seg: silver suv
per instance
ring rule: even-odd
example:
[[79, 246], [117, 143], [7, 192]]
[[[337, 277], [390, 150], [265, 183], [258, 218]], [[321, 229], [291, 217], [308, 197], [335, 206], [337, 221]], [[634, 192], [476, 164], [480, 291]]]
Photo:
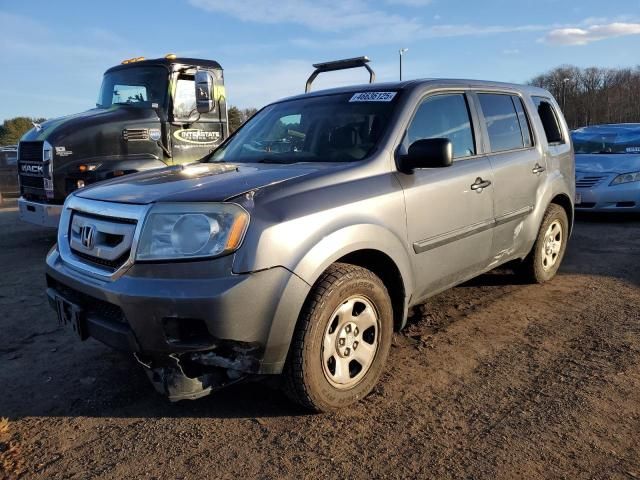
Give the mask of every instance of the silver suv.
[[48, 295], [61, 323], [69, 325], [81, 339], [92, 337], [113, 347], [134, 353], [156, 388], [174, 400], [198, 397], [251, 376], [281, 374], [286, 391], [296, 401], [315, 411], [335, 410], [365, 397], [375, 385], [387, 360], [393, 332], [405, 325], [408, 310], [433, 295], [510, 261], [520, 275], [536, 283], [552, 279], [560, 266], [573, 223], [574, 157], [567, 127], [555, 101], [548, 91], [528, 86], [465, 80], [417, 80], [325, 90], [285, 99], [266, 106], [212, 154], [197, 163], [126, 176], [80, 190], [68, 198], [62, 213], [57, 244], [47, 256]]

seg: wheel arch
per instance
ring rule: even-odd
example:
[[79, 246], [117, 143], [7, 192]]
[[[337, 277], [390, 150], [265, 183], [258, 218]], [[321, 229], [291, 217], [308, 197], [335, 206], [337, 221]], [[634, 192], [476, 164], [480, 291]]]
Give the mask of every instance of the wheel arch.
[[551, 199], [550, 203], [558, 205], [564, 209], [568, 219], [569, 225], [569, 233], [570, 235], [573, 229], [574, 217], [574, 211], [572, 201], [565, 193], [561, 193], [556, 195]]

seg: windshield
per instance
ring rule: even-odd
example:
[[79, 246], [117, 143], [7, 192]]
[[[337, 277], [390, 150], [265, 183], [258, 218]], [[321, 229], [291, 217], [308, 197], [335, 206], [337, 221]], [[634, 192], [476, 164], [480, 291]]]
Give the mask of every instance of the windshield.
[[362, 160], [372, 152], [385, 131], [396, 102], [397, 92], [378, 92], [386, 95], [366, 96], [353, 93], [303, 98], [270, 105], [257, 114], [226, 144], [214, 152], [209, 161], [264, 163], [325, 162], [348, 162]]
[[117, 104], [122, 104], [146, 108], [164, 105], [168, 84], [168, 72], [165, 68], [158, 66], [147, 67], [137, 66], [105, 73], [99, 95], [97, 106], [104, 108]]
[[618, 125], [620, 126], [587, 127], [576, 130], [572, 133], [572, 137], [575, 153], [590, 154], [611, 154], [619, 153], [640, 154], [640, 125], [632, 126]]

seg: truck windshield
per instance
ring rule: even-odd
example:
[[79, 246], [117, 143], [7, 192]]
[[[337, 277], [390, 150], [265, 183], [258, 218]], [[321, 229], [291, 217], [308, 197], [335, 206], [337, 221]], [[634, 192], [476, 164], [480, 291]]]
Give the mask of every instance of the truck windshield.
[[168, 89], [168, 71], [162, 67], [137, 66], [112, 71], [105, 74], [103, 80], [98, 99], [97, 106], [101, 108], [107, 108], [116, 104], [123, 104], [138, 107], [149, 108], [156, 104], [163, 107]]
[[246, 125], [224, 145], [213, 153], [209, 161], [261, 163], [333, 162], [350, 162], [364, 159], [373, 151], [386, 130], [396, 102], [397, 92], [379, 92], [357, 93], [352, 93], [303, 98], [270, 105], [251, 118]]
[[576, 130], [572, 133], [572, 137], [575, 153], [580, 154], [610, 154], [615, 153], [626, 154], [640, 154], [640, 124], [636, 125], [619, 125], [586, 127]]

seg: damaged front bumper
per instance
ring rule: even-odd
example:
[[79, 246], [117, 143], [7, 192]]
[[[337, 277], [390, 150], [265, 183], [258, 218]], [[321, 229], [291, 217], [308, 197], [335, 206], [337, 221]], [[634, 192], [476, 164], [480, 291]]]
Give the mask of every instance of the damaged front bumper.
[[247, 274], [232, 274], [232, 256], [209, 261], [174, 264], [134, 264], [126, 274], [113, 281], [98, 281], [70, 268], [61, 259], [55, 248], [47, 257], [47, 293], [53, 309], [59, 309], [61, 300], [82, 313], [82, 331], [85, 338], [91, 337], [117, 349], [133, 352], [144, 368], [156, 389], [173, 401], [198, 398], [253, 375], [281, 373], [298, 313], [310, 286], [285, 268], [279, 267]]
[[134, 353], [135, 358], [144, 370], [157, 392], [163, 394], [172, 402], [183, 400], [194, 400], [208, 395], [213, 392], [242, 381], [250, 376], [245, 370], [239, 370], [230, 367], [245, 363], [249, 357], [245, 356], [233, 359], [221, 356], [213, 352], [207, 352], [179, 357], [174, 354], [154, 358]]

